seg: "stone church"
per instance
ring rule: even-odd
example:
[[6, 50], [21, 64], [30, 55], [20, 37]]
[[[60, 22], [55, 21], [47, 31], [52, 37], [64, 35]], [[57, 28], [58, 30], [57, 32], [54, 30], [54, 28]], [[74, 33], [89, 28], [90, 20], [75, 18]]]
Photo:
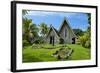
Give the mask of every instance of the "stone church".
[[73, 31], [71, 27], [68, 25], [70, 25], [67, 19], [65, 17], [64, 19], [58, 31], [57, 29], [56, 29], [52, 26], [50, 26], [50, 29], [46, 37], [46, 39], [47, 43], [54, 44], [54, 43], [56, 44], [63, 43], [61, 44], [65, 43], [69, 43], [72, 44], [70, 43], [75, 44], [76, 40], [76, 36]]

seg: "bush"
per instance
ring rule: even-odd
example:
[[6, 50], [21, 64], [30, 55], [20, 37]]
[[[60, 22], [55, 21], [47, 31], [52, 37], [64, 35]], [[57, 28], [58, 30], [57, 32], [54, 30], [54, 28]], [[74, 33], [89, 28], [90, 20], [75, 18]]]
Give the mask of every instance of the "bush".
[[40, 41], [38, 40], [36, 40], [32, 43], [39, 44]]
[[80, 43], [81, 41], [82, 46], [86, 46], [85, 45], [87, 38], [85, 36], [81, 36], [80, 39]]
[[88, 40], [87, 42], [86, 40], [85, 46], [86, 48], [90, 48], [91, 46], [90, 40]]
[[27, 40], [23, 40], [23, 47], [26, 46], [28, 46], [30, 44]]
[[59, 40], [60, 40], [59, 44], [64, 44], [64, 39], [60, 38]]
[[76, 41], [76, 44], [79, 45], [81, 44], [79, 37]]
[[91, 46], [91, 41], [89, 39], [91, 38], [87, 35], [89, 34], [84, 34], [84, 36], [82, 36], [78, 39], [80, 39], [80, 42], [83, 47], [90, 48]]
[[45, 43], [45, 41], [41, 39], [38, 39], [33, 42], [33, 43], [37, 44], [41, 44]]

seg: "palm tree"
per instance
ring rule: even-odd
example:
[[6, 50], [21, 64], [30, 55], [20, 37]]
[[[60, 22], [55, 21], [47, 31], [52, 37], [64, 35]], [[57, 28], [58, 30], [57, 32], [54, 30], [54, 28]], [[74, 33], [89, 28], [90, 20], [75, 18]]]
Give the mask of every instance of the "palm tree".
[[47, 24], [43, 23], [42, 22], [39, 26], [40, 30], [40, 34], [44, 37], [45, 37], [49, 30], [49, 26], [48, 28]]
[[28, 11], [30, 10], [22, 10], [22, 15], [24, 15], [28, 14]]
[[35, 25], [37, 24], [32, 23], [32, 20], [30, 19], [24, 18], [23, 21], [23, 39], [27, 40], [28, 42], [32, 43], [33, 40], [37, 37], [38, 37], [38, 31], [39, 31], [37, 26]]
[[35, 25], [37, 24], [30, 23], [29, 28], [31, 34], [32, 32], [33, 37], [38, 37], [38, 33], [39, 31], [37, 26]]
[[30, 31], [29, 28], [30, 23], [32, 23], [32, 20], [27, 18], [23, 18], [23, 24], [22, 28], [23, 38], [24, 39], [28, 40], [28, 36]]

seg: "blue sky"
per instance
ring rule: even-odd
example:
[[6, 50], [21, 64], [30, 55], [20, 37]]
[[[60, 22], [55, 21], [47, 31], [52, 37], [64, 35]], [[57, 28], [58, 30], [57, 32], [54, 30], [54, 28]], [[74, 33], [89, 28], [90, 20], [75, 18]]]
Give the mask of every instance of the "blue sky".
[[88, 22], [88, 18], [86, 14], [85, 13], [71, 12], [55, 12], [51, 11], [53, 12], [47, 11], [29, 11], [28, 14], [27, 14], [24, 16], [28, 18], [33, 20], [31, 21], [36, 24], [37, 25], [38, 25], [43, 22], [45, 22], [49, 27], [52, 23], [52, 26], [56, 28], [58, 30], [60, 26], [61, 25], [64, 18], [66, 18], [70, 24], [68, 25], [70, 25], [72, 29], [74, 29], [78, 28], [83, 30], [84, 32], [86, 30], [89, 25]]

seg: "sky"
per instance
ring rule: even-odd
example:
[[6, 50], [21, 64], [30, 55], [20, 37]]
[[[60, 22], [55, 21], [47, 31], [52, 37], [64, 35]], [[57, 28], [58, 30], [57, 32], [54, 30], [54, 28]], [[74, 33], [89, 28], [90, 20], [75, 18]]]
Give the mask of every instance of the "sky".
[[38, 25], [44, 22], [45, 23], [50, 27], [50, 25], [51, 25], [58, 30], [59, 30], [60, 27], [65, 17], [68, 21], [69, 23], [69, 26], [73, 29], [80, 29], [84, 31], [86, 30], [89, 25], [88, 22], [88, 18], [86, 14], [86, 13], [71, 12], [55, 12], [51, 11], [53, 12], [49, 11], [28, 11], [28, 13], [23, 17], [26, 17], [33, 20], [31, 21], [36, 24], [37, 25]]

